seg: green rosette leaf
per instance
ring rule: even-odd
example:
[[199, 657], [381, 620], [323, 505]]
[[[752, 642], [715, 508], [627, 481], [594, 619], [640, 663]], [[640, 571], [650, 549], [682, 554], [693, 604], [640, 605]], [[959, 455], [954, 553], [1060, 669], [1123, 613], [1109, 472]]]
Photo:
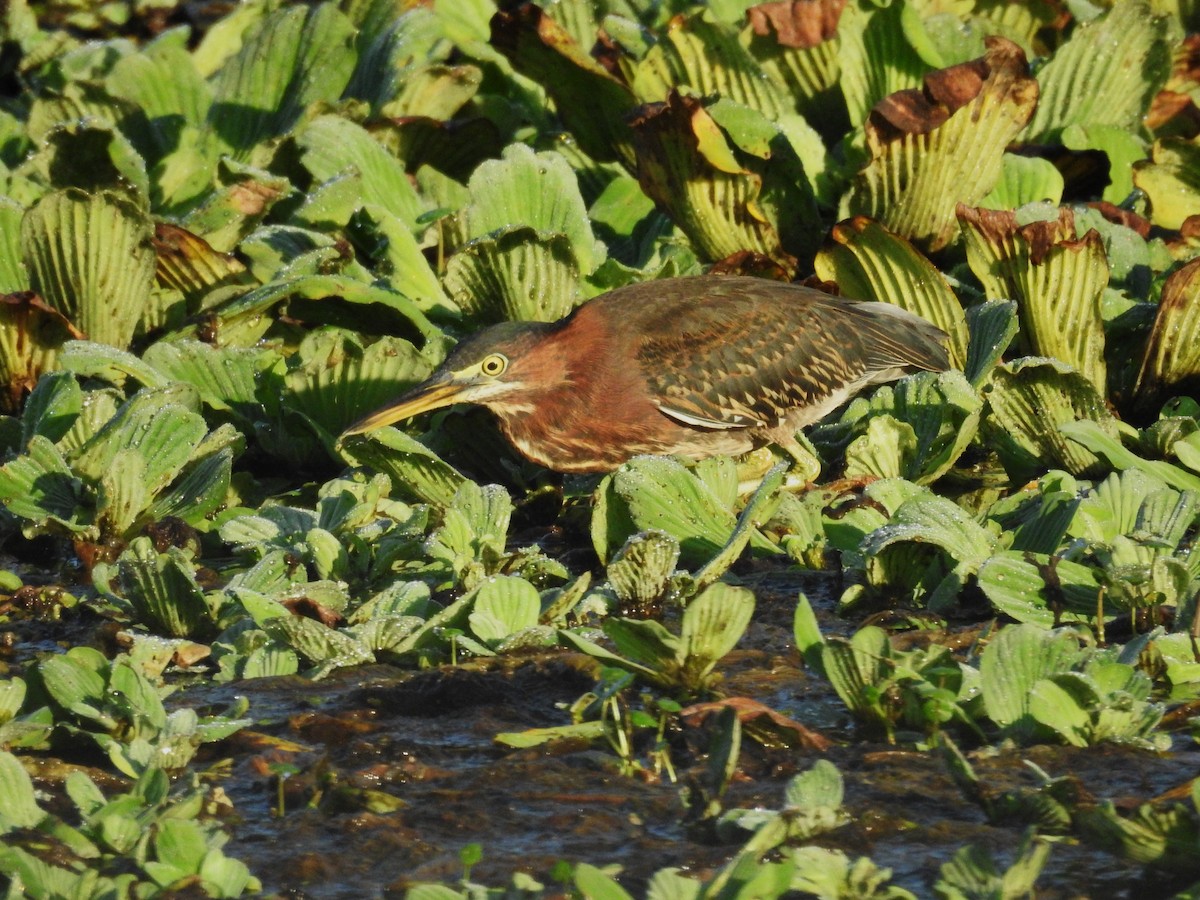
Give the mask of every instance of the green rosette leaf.
[[1059, 209], [1057, 219], [1020, 225], [1014, 212], [959, 207], [958, 213], [966, 240], [968, 262], [989, 299], [1007, 299], [1017, 302], [1023, 345], [1031, 355], [1057, 358], [1088, 378], [1100, 396], [1106, 396], [1107, 372], [1104, 354], [1105, 338], [1101, 302], [1110, 276], [1101, 235], [1093, 230], [1077, 239], [1073, 215], [1068, 208]]
[[[664, 103], [647, 106], [633, 122], [638, 163], [638, 176], [644, 192], [668, 213], [705, 259], [715, 262], [747, 251], [769, 259], [787, 273], [795, 272], [797, 259], [784, 244], [781, 231], [788, 224], [772, 218], [763, 210], [765, 183], [760, 158], [738, 151], [728, 135], [699, 100], [672, 93]], [[790, 217], [802, 222], [813, 201], [796, 193], [797, 203], [787, 212]]]
[[482, 324], [510, 320], [556, 321], [570, 312], [582, 300], [581, 275], [568, 238], [563, 234], [539, 235], [532, 227], [516, 226], [502, 231], [493, 236], [469, 241], [450, 258], [443, 281], [445, 291], [467, 317]]
[[418, 232], [417, 220], [426, 210], [425, 205], [409, 178], [401, 161], [393, 156], [361, 126], [339, 116], [323, 115], [303, 125], [294, 138], [301, 149], [301, 162], [318, 183], [328, 182], [348, 172], [358, 175], [362, 181], [356, 192], [359, 198], [368, 198], [400, 220], [412, 232]]
[[113, 566], [98, 563], [93, 573], [97, 584], [102, 591], [123, 599], [130, 604], [138, 621], [149, 626], [155, 632], [176, 638], [190, 638], [198, 636], [213, 623], [212, 614], [202, 590], [195, 579], [194, 566], [189, 557], [177, 548], [171, 548], [165, 553], [157, 553], [149, 537], [136, 537]]
[[1030, 203], [1047, 202], [1057, 206], [1061, 201], [1064, 189], [1064, 180], [1062, 174], [1050, 161], [1040, 158], [1030, 158], [1006, 152], [1002, 158], [1001, 176], [997, 184], [978, 204], [983, 208], [1000, 210], [1017, 208]]
[[606, 570], [607, 579], [618, 599], [627, 603], [646, 604], [662, 598], [671, 587], [672, 578], [679, 560], [680, 552], [678, 541], [664, 531], [651, 530], [631, 536], [610, 561]]
[[1167, 17], [1157, 14], [1148, 0], [1122, 0], [1096, 21], [1079, 25], [1070, 38], [1037, 73], [1041, 96], [1034, 116], [1022, 137], [1031, 144], [1056, 142], [1065, 128], [1076, 123], [1086, 127], [1109, 125], [1131, 132], [1139, 131], [1154, 95], [1163, 87], [1171, 68], [1171, 51], [1167, 36], [1171, 26]]
[[824, 131], [836, 131], [831, 125], [846, 126], [846, 102], [837, 89], [841, 74], [839, 26], [846, 6], [845, 0], [820, 0], [813, 3], [762, 3], [746, 9], [748, 24], [740, 38], [768, 78], [777, 83], [787, 91], [800, 112]]
[[290, 132], [310, 105], [320, 101], [337, 101], [355, 69], [354, 27], [341, 11], [331, 5], [291, 6], [274, 11], [246, 35], [238, 52], [223, 64], [213, 83], [213, 98], [208, 117], [208, 125], [218, 137], [224, 150], [239, 160], [252, 160], [256, 146]]
[[1098, 457], [1064, 435], [1059, 426], [1081, 420], [1092, 420], [1107, 434], [1116, 435], [1117, 425], [1103, 399], [1088, 380], [1061, 362], [1042, 358], [1024, 358], [995, 368], [984, 392], [987, 408], [982, 428], [988, 445], [995, 449], [1011, 479], [1019, 483], [1041, 474], [1048, 467], [1063, 469], [1075, 475], [1094, 475], [1104, 470]]
[[984, 198], [1000, 180], [1004, 150], [1030, 118], [1037, 101], [1037, 85], [1029, 75], [1024, 53], [1015, 44], [1000, 38], [990, 38], [985, 57], [926, 75], [923, 91], [909, 90], [888, 96], [874, 107], [866, 125], [866, 138], [870, 161], [856, 177], [842, 205], [842, 215], [865, 215], [878, 220], [888, 229], [934, 251], [956, 239], [955, 203], [974, 205]]
[[[542, 85], [553, 100], [559, 116], [587, 154], [597, 161], [618, 160], [629, 166], [633, 163], [632, 138], [626, 118], [636, 105], [632, 90], [597, 62], [586, 50], [597, 36], [593, 27], [584, 44], [537, 5], [531, 3], [500, 11], [491, 21], [491, 45], [505, 55], [517, 71]], [[567, 4], [560, 7], [583, 9], [587, 4]]]
[[119, 195], [110, 193], [89, 194], [70, 189], [47, 194], [24, 216], [21, 229], [21, 249], [29, 267], [31, 288], [87, 338], [120, 348], [128, 348], [150, 303], [155, 261], [150, 220], [136, 204]]
[[466, 481], [463, 475], [414, 438], [395, 428], [387, 427], [378, 429], [365, 436], [357, 436], [343, 440], [336, 445], [339, 453], [348, 464], [356, 466], [367, 466], [388, 476], [394, 488], [400, 496], [441, 507], [449, 506], [457, 491]]
[[734, 513], [707, 485], [674, 459], [663, 457], [637, 457], [619, 468], [603, 480], [596, 493], [597, 501], [591, 524], [593, 544], [601, 560], [606, 559], [632, 535], [652, 528], [666, 532], [679, 542], [682, 559], [688, 563], [703, 563], [712, 558], [728, 540], [736, 525]]
[[1082, 654], [1076, 637], [1068, 632], [1053, 632], [1034, 625], [1017, 625], [1003, 629], [985, 648], [980, 661], [980, 684], [988, 717], [1009, 735], [1021, 741], [1030, 741], [1047, 733], [1031, 714], [1031, 691], [1040, 680], [1068, 671], [1080, 661]]
[[999, 612], [1019, 622], [1050, 628], [1073, 622], [1092, 623], [1096, 621], [1098, 609], [1097, 599], [1100, 587], [1094, 568], [1047, 554], [1012, 550], [998, 553], [987, 560], [976, 573], [979, 587]]
[[919, 87], [923, 76], [932, 68], [919, 54], [909, 41], [903, 23], [904, 4], [867, 4], [849, 3], [838, 25], [839, 43], [838, 52], [841, 88], [845, 98], [851, 125], [857, 126], [866, 122], [873, 107], [886, 97], [897, 92]]

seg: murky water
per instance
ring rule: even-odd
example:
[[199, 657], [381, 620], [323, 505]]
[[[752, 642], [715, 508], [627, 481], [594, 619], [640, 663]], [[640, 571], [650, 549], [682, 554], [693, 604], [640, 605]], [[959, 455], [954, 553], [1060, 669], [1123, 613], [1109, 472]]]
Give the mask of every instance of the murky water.
[[[669, 738], [679, 782], [621, 774], [617, 755], [603, 746], [566, 742], [532, 749], [510, 750], [493, 741], [498, 733], [569, 723], [566, 707], [595, 685], [593, 665], [580, 654], [552, 653], [534, 657], [498, 659], [418, 672], [380, 665], [343, 670], [318, 683], [297, 677], [245, 681], [230, 685], [196, 684], [171, 696], [169, 704], [224, 706], [236, 695], [247, 695], [256, 726], [202, 752], [195, 764], [229, 795], [236, 813], [228, 852], [246, 862], [268, 889], [286, 896], [343, 900], [396, 896], [417, 881], [456, 881], [462, 874], [460, 850], [471, 843], [482, 844], [484, 859], [471, 871], [472, 880], [499, 887], [520, 870], [550, 886], [558, 860], [622, 866], [621, 882], [637, 897], [657, 869], [672, 865], [701, 876], [726, 862], [740, 845], [715, 843], [707, 831], [687, 827], [679, 792], [688, 779], [702, 778], [708, 735], [704, 725], [684, 727]], [[961, 795], [937, 754], [915, 752], [861, 740], [846, 709], [822, 680], [808, 676], [794, 649], [790, 628], [798, 588], [815, 598], [826, 629], [851, 629], [828, 614], [836, 588], [826, 576], [749, 572], [758, 600], [754, 621], [740, 646], [721, 666], [726, 696], [751, 698], [820, 732], [835, 742], [829, 751], [766, 748], [747, 738], [725, 807], [780, 807], [785, 782], [824, 754], [845, 776], [851, 824], [818, 840], [894, 870], [897, 882], [922, 897], [931, 896], [939, 867], [966, 843], [978, 842], [1007, 865], [1021, 840], [1022, 827], [989, 825], [980, 809]], [[1055, 776], [1071, 774], [1095, 797], [1133, 806], [1183, 784], [1200, 769], [1200, 753], [1190, 750], [1167, 756], [1106, 746], [1088, 750], [1048, 747], [978, 753], [971, 759], [987, 787], [999, 790], [1038, 783], [1026, 759]], [[1039, 898], [1167, 896], [1166, 886], [1143, 883], [1140, 868], [1064, 838], [1055, 845], [1039, 885]], [[99, 639], [107, 628], [86, 617], [63, 632], [61, 625], [24, 623], [16, 650], [22, 655], [35, 651], [56, 628], [77, 643]]]
[[[235, 760], [231, 777], [222, 782], [241, 816], [233, 849], [273, 889], [333, 900], [395, 895], [417, 880], [455, 881], [463, 873], [458, 854], [466, 844], [481, 843], [485, 859], [472, 871], [472, 880], [498, 886], [519, 870], [547, 883], [558, 859], [623, 867], [622, 882], [636, 897], [656, 869], [675, 865], [700, 876], [728, 860], [738, 846], [703, 842], [683, 824], [679, 785], [619, 774], [616, 755], [602, 748], [568, 744], [525, 750], [507, 750], [492, 741], [496, 733], [568, 723], [566, 706], [594, 685], [586, 657], [553, 654], [416, 673], [377, 666], [341, 672], [318, 684], [292, 678], [246, 682], [227, 688], [189, 690], [188, 701], [221, 700], [236, 692], [250, 696], [252, 715], [268, 720], [261, 732], [301, 745], [296, 749], [273, 749], [253, 734], [238, 735], [218, 752]], [[937, 756], [858, 741], [846, 710], [824, 683], [807, 676], [790, 643], [795, 592], [761, 585], [754, 623], [742, 646], [724, 663], [726, 694], [751, 697], [826, 734], [837, 743], [826, 755], [845, 774], [852, 824], [819, 840], [821, 844], [869, 856], [919, 896], [929, 896], [940, 865], [967, 842], [980, 843], [1007, 864], [1021, 840], [1021, 828], [990, 826], [978, 807], [964, 799]], [[981, 778], [997, 790], [1038, 783], [1026, 759], [1053, 775], [1073, 774], [1096, 797], [1138, 803], [1179, 785], [1200, 769], [1200, 754], [1191, 751], [1161, 756], [1109, 746], [1088, 750], [1044, 746], [979, 755], [973, 761]], [[1055, 845], [1039, 885], [1039, 897], [1147, 898], [1163, 888], [1142, 883], [1139, 868], [1066, 839]], [[823, 755], [811, 750], [767, 749], [749, 740], [744, 742], [740, 770], [725, 799], [726, 807], [779, 807], [785, 782]], [[703, 771], [703, 734], [677, 738], [680, 783]], [[282, 761], [300, 770], [284, 782], [286, 813], [278, 818], [276, 782], [266, 769]], [[370, 792], [379, 792], [402, 807], [382, 812]]]

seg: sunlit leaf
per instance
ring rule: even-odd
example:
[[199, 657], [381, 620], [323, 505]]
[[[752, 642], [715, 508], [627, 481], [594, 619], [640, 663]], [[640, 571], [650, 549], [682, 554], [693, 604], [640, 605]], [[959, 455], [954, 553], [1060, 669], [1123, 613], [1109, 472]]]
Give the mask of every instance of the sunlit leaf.
[[537, 625], [540, 612], [540, 602], [537, 591], [532, 584], [520, 578], [509, 576], [499, 576], [485, 581], [476, 592], [473, 610], [468, 618], [472, 632], [485, 643], [493, 644], [517, 632]]
[[1200, 259], [1195, 259], [1170, 274], [1163, 285], [1156, 317], [1148, 339], [1138, 379], [1138, 392], [1140, 397], [1156, 397], [1188, 379], [1200, 377]]
[[1019, 622], [1031, 623], [1046, 628], [1075, 621], [1091, 622], [1096, 621], [1098, 585], [1094, 568], [1045, 554], [1022, 551], [1003, 551], [988, 559], [977, 572], [979, 587], [998, 611]]
[[132, 606], [138, 621], [149, 626], [157, 632], [175, 637], [192, 637], [198, 635], [202, 627], [211, 623], [211, 614], [203, 593], [196, 581], [192, 562], [182, 551], [172, 547], [165, 553], [157, 553], [149, 538], [137, 537], [123, 553], [114, 566], [96, 565], [97, 586], [124, 599]]
[[554, 321], [568, 314], [581, 299], [581, 275], [567, 236], [559, 234], [542, 237], [530, 228], [522, 226], [512, 228], [490, 237], [472, 240], [459, 249], [449, 260], [444, 281], [445, 292], [465, 314], [482, 323], [492, 323], [508, 320]]
[[650, 529], [662, 530], [679, 542], [682, 560], [693, 564], [707, 561], [719, 550], [733, 532], [736, 522], [733, 512], [679, 462], [665, 457], [638, 457], [622, 466], [604, 480], [597, 490], [599, 501], [592, 520], [592, 539], [598, 554], [604, 559], [633, 534]]
[[1057, 206], [1063, 197], [1064, 179], [1058, 169], [1048, 160], [1035, 157], [1026, 157], [1011, 153], [1005, 153], [1002, 159], [1002, 169], [1000, 179], [996, 185], [978, 204], [981, 208], [1002, 210], [1017, 208], [1033, 202], [1048, 202]]
[[1115, 468], [1122, 470], [1133, 468], [1141, 469], [1172, 486], [1183, 490], [1200, 491], [1200, 477], [1180, 467], [1164, 461], [1143, 459], [1124, 447], [1116, 436], [1108, 432], [1098, 423], [1084, 419], [1059, 426], [1059, 432], [1072, 441], [1104, 458]]
[[1071, 37], [1036, 74], [1042, 92], [1036, 112], [1023, 138], [1031, 143], [1049, 143], [1055, 140], [1064, 128], [1073, 124], [1088, 126], [1111, 125], [1130, 131], [1137, 131], [1154, 95], [1162, 87], [1170, 70], [1170, 51], [1167, 40], [1169, 25], [1167, 17], [1157, 15], [1148, 0], [1128, 0], [1113, 5], [1107, 15], [1093, 22], [1078, 26]]
[[981, 686], [988, 716], [1007, 733], [1021, 740], [1033, 739], [1041, 728], [1030, 713], [1030, 691], [1039, 680], [1071, 669], [1081, 657], [1078, 639], [1069, 632], [1049, 632], [1035, 625], [1018, 625], [1004, 628], [985, 648], [980, 661]]
[[680, 553], [679, 543], [667, 533], [659, 531], [646, 531], [630, 537], [611, 559], [606, 570], [606, 576], [618, 598], [623, 601], [642, 604], [661, 598], [669, 588]]
[[154, 269], [154, 253], [150, 243], [151, 229], [147, 216], [132, 203], [115, 194], [85, 194], [74, 189], [49, 193], [26, 215], [21, 228], [22, 250], [29, 265], [31, 288], [89, 339], [123, 348], [130, 344], [149, 299]]
[[461, 474], [418, 441], [395, 428], [381, 428], [364, 437], [349, 439], [337, 445], [338, 452], [352, 465], [366, 465], [387, 475], [401, 496], [442, 506], [448, 506], [458, 488], [466, 481]]
[[697, 685], [702, 685], [714, 666], [737, 645], [750, 622], [755, 604], [754, 594], [747, 589], [721, 584], [714, 584], [688, 603], [681, 621], [680, 648], [686, 669]]
[[416, 231], [416, 220], [426, 209], [406, 174], [402, 163], [390, 154], [363, 128], [339, 116], [327, 115], [318, 117], [299, 130], [295, 138], [302, 151], [301, 161], [319, 183], [327, 181], [344, 172], [351, 171], [362, 177], [360, 197], [369, 198], [395, 216], [411, 231]]
[[907, 40], [902, 24], [903, 4], [891, 4], [884, 6], [851, 4], [845, 10], [839, 25], [839, 59], [842, 91], [845, 95], [851, 126], [865, 125], [872, 109], [877, 103], [895, 92], [920, 87], [922, 77], [931, 69]]
[[961, 369], [965, 367], [968, 341], [966, 321], [960, 304], [944, 278], [931, 263], [905, 240], [865, 217], [857, 217], [834, 227], [831, 242], [817, 255], [815, 268], [820, 279], [837, 282], [842, 295], [854, 298], [886, 301], [921, 316], [936, 325], [949, 335], [949, 349], [952, 366]]
[[1107, 375], [1104, 353], [1104, 335], [1101, 300], [1110, 275], [1099, 234], [1092, 230], [1077, 239], [1073, 216], [1068, 208], [1059, 209], [1056, 219], [1020, 226], [1014, 212], [971, 209], [960, 205], [958, 212], [966, 239], [968, 261], [989, 299], [1004, 299], [1016, 301], [1021, 325], [1020, 339], [1032, 355], [1054, 357], [1072, 366], [1092, 383], [1100, 396], [1106, 396]]
[[843, 204], [843, 214], [862, 214], [878, 220], [888, 229], [935, 251], [956, 239], [955, 204], [974, 205], [987, 195], [1001, 178], [1003, 151], [1031, 116], [1037, 97], [1036, 83], [1028, 76], [1024, 54], [1017, 46], [1001, 38], [990, 38], [985, 57], [926, 75], [924, 91], [908, 90], [884, 98], [872, 111], [866, 127], [867, 147], [872, 160], [858, 175]]
[[272, 13], [246, 35], [239, 51], [223, 65], [214, 82], [208, 122], [227, 149], [239, 159], [248, 159], [258, 144], [283, 134], [293, 127], [310, 103], [336, 100], [348, 82], [355, 65], [353, 26], [335, 6], [324, 5], [315, 7], [287, 6]]
[[[729, 138], [699, 100], [672, 93], [664, 103], [649, 106], [633, 121], [639, 180], [645, 193], [664, 208], [705, 258], [715, 262], [744, 250], [767, 257], [790, 273], [796, 266], [795, 258], [783, 244], [781, 232], [793, 223], [771, 218], [762, 208], [766, 198], [765, 168], [748, 155], [738, 156]], [[799, 224], [814, 213], [799, 188], [806, 182], [793, 180], [794, 202], [785, 214]], [[770, 206], [779, 208], [786, 193]]]

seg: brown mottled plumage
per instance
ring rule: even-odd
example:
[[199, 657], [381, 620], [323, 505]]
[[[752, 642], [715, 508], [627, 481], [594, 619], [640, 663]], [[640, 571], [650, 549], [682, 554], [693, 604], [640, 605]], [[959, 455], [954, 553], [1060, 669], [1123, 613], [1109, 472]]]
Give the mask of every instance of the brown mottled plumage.
[[639, 453], [675, 454], [694, 459], [744, 452], [772, 440], [792, 450], [796, 429], [817, 421], [869, 384], [889, 381], [918, 370], [943, 370], [948, 364], [944, 333], [919, 317], [889, 304], [841, 300], [805, 287], [749, 277], [703, 276], [637, 283], [594, 298], [556, 323], [505, 323], [488, 328], [459, 345], [427, 381], [347, 429], [347, 434], [365, 431], [433, 409], [461, 402], [480, 403], [495, 412], [507, 437], [525, 457], [563, 472], [608, 471]]

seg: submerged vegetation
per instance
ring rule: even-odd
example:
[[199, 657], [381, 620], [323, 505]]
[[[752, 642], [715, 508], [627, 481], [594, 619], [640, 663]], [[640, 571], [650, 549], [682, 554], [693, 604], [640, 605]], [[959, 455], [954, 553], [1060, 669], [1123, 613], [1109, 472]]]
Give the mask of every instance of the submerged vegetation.
[[[629, 791], [678, 780], [678, 840], [723, 847], [721, 865], [643, 873], [633, 886], [584, 849], [554, 871], [518, 871], [506, 888], [471, 880], [489, 844], [461, 846], [462, 880], [415, 877], [400, 887], [417, 899], [568, 890], [579, 896], [946, 898], [1026, 897], [1065, 846], [1102, 854], [1163, 897], [1200, 895], [1200, 785], [1194, 777], [1200, 685], [1200, 10], [1193, 0], [786, 0], [775, 2], [644, 0], [247, 2], [234, 6], [12, 1], [0, 8], [0, 870], [9, 897], [237, 897], [264, 889], [237, 830], [240, 799], [221, 788], [232, 753], [253, 753], [281, 833], [300, 808], [400, 816], [397, 785], [339, 783], [327, 759], [302, 772], [243, 695], [273, 676], [295, 689], [357, 666], [400, 679], [476, 666], [506, 679], [526, 661], [566, 660], [592, 687], [493, 737], [493, 753], [599, 754]], [[427, 376], [465, 334], [503, 319], [557, 320], [586, 299], [625, 284], [710, 271], [798, 280], [908, 308], [947, 332], [952, 370], [912, 375], [856, 398], [801, 437], [821, 469], [808, 485], [766, 450], [741, 460], [638, 457], [603, 477], [558, 477], [516, 457], [482, 413], [453, 411], [339, 441], [346, 426]], [[820, 754], [859, 743], [907, 751], [945, 776], [994, 837], [894, 874], [840, 834], [907, 825], [864, 822], [850, 772]], [[807, 667], [809, 681], [745, 697], [728, 689], [728, 660], [762, 638], [765, 583], [787, 582], [787, 646], [770, 651]], [[1071, 775], [1075, 749], [1126, 765], [1179, 755], [1168, 784], [1118, 796]], [[1029, 761], [1037, 783], [990, 783], [980, 765], [1042, 747], [1062, 748], [1050, 772]], [[805, 724], [797, 694], [822, 691], [838, 712]], [[736, 786], [759, 777], [776, 799], [741, 808]], [[1061, 897], [1095, 890], [1075, 869], [1053, 875]], [[322, 897], [320, 876], [289, 872]]]

